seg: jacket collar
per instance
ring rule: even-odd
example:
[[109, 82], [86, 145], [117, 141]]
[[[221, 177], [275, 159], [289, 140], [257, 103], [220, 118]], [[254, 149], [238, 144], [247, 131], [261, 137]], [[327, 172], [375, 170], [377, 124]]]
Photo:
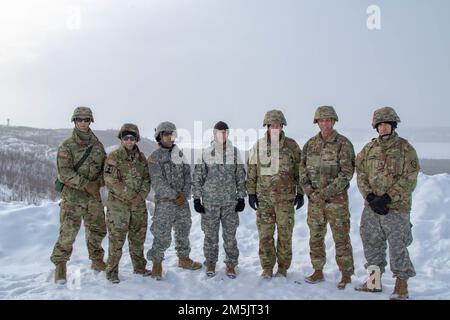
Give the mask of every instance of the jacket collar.
[[74, 128], [72, 133], [72, 137], [73, 139], [78, 145], [82, 146], [86, 146], [95, 144], [98, 140], [94, 133], [93, 133], [91, 129], [89, 129], [88, 134], [90, 134], [90, 140], [88, 141], [83, 141], [79, 136], [77, 133], [77, 129], [75, 128]]
[[322, 138], [321, 132], [318, 133], [315, 137], [316, 139], [321, 140], [327, 142], [332, 142], [336, 141], [338, 134], [338, 133], [334, 128], [331, 134], [326, 140]]

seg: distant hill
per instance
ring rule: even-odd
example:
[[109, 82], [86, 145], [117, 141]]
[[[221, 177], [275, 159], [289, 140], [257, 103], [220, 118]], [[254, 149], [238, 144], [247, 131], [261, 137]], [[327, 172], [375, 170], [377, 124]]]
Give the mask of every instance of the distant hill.
[[450, 159], [420, 159], [420, 163], [421, 169], [422, 172], [428, 175], [433, 175], [442, 173], [446, 173], [450, 174]]
[[[72, 129], [39, 129], [27, 127], [0, 126], [0, 201], [21, 201], [38, 204], [45, 200], [55, 200], [59, 198], [59, 194], [54, 191], [54, 181], [56, 174], [56, 152], [58, 145], [72, 133]], [[450, 173], [450, 159], [420, 159], [421, 171], [429, 175], [441, 173]], [[105, 147], [107, 152], [111, 152], [119, 143], [117, 136], [117, 130], [93, 130]], [[139, 143], [140, 148], [147, 156], [158, 147], [156, 143], [144, 137]], [[428, 139], [440, 137], [439, 142], [447, 139], [447, 130], [438, 130], [442, 135], [429, 133], [420, 135], [420, 132], [411, 130], [410, 134], [414, 134]], [[186, 152], [186, 156], [193, 161], [196, 157], [193, 149]], [[248, 158], [248, 150], [241, 152], [243, 160]]]
[[[0, 201], [24, 201], [30, 203], [39, 203], [43, 200], [56, 200], [60, 195], [54, 191], [54, 180], [56, 176], [56, 154], [57, 148], [61, 142], [71, 135], [73, 129], [39, 129], [27, 127], [9, 127], [0, 125]], [[96, 135], [104, 145], [108, 152], [112, 151], [119, 143], [116, 130], [93, 130]], [[139, 143], [140, 150], [148, 156], [151, 152], [157, 148], [157, 144], [149, 139], [143, 138]]]

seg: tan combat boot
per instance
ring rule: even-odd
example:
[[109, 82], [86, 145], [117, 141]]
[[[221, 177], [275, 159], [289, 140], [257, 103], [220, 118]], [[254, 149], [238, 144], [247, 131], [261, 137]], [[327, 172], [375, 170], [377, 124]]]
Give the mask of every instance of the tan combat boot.
[[180, 257], [179, 260], [178, 266], [181, 268], [191, 270], [196, 270], [201, 268], [202, 267], [201, 263], [194, 261], [188, 257]]
[[209, 277], [214, 277], [216, 273], [215, 270], [215, 265], [206, 265], [206, 275]]
[[103, 260], [93, 260], [91, 264], [91, 269], [98, 272], [105, 271], [106, 269], [106, 265]]
[[151, 273], [151, 277], [158, 281], [161, 280], [162, 276], [162, 263], [160, 262], [153, 262], [152, 270]]
[[226, 268], [226, 274], [229, 278], [234, 279], [235, 279], [237, 275], [236, 274], [235, 267], [231, 265], [227, 265]]
[[396, 281], [394, 290], [390, 297], [391, 300], [406, 300], [409, 298], [408, 291], [407, 280], [404, 280], [400, 278], [396, 278]]
[[56, 284], [64, 284], [67, 282], [66, 277], [67, 270], [66, 269], [66, 262], [60, 262], [60, 263], [56, 265], [55, 272], [55, 277], [54, 279]]
[[269, 279], [273, 277], [273, 272], [272, 268], [264, 268], [262, 273], [261, 276], [264, 279]]
[[279, 264], [278, 267], [277, 271], [275, 275], [275, 277], [287, 277], [287, 269], [285, 265], [281, 264]]
[[345, 289], [346, 285], [350, 283], [351, 283], [351, 274], [344, 272], [342, 272], [342, 277], [340, 281], [337, 285], [337, 288], [343, 290], [341, 289]]
[[315, 284], [324, 281], [324, 276], [322, 270], [315, 270], [313, 274], [305, 278], [305, 281], [311, 284]]

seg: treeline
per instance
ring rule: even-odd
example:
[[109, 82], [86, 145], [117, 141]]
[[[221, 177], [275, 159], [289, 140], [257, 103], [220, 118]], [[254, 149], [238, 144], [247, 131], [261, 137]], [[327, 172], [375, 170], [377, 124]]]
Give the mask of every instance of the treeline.
[[13, 192], [0, 194], [0, 201], [24, 201], [28, 203], [39, 204], [43, 199], [56, 200], [59, 196], [54, 190], [53, 183], [56, 175], [55, 164], [51, 161], [41, 157], [36, 157], [34, 153], [19, 152], [12, 150], [0, 150], [0, 184], [5, 186]]

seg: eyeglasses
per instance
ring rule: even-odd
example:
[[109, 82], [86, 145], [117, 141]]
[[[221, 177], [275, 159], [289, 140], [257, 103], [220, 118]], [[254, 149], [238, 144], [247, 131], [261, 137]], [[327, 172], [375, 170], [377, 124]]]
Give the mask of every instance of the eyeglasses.
[[75, 121], [78, 122], [83, 122], [90, 123], [92, 119], [90, 118], [76, 118]]
[[123, 139], [121, 140], [125, 141], [129, 140], [134, 141], [136, 141], [136, 137], [132, 135], [127, 135], [121, 138]]

